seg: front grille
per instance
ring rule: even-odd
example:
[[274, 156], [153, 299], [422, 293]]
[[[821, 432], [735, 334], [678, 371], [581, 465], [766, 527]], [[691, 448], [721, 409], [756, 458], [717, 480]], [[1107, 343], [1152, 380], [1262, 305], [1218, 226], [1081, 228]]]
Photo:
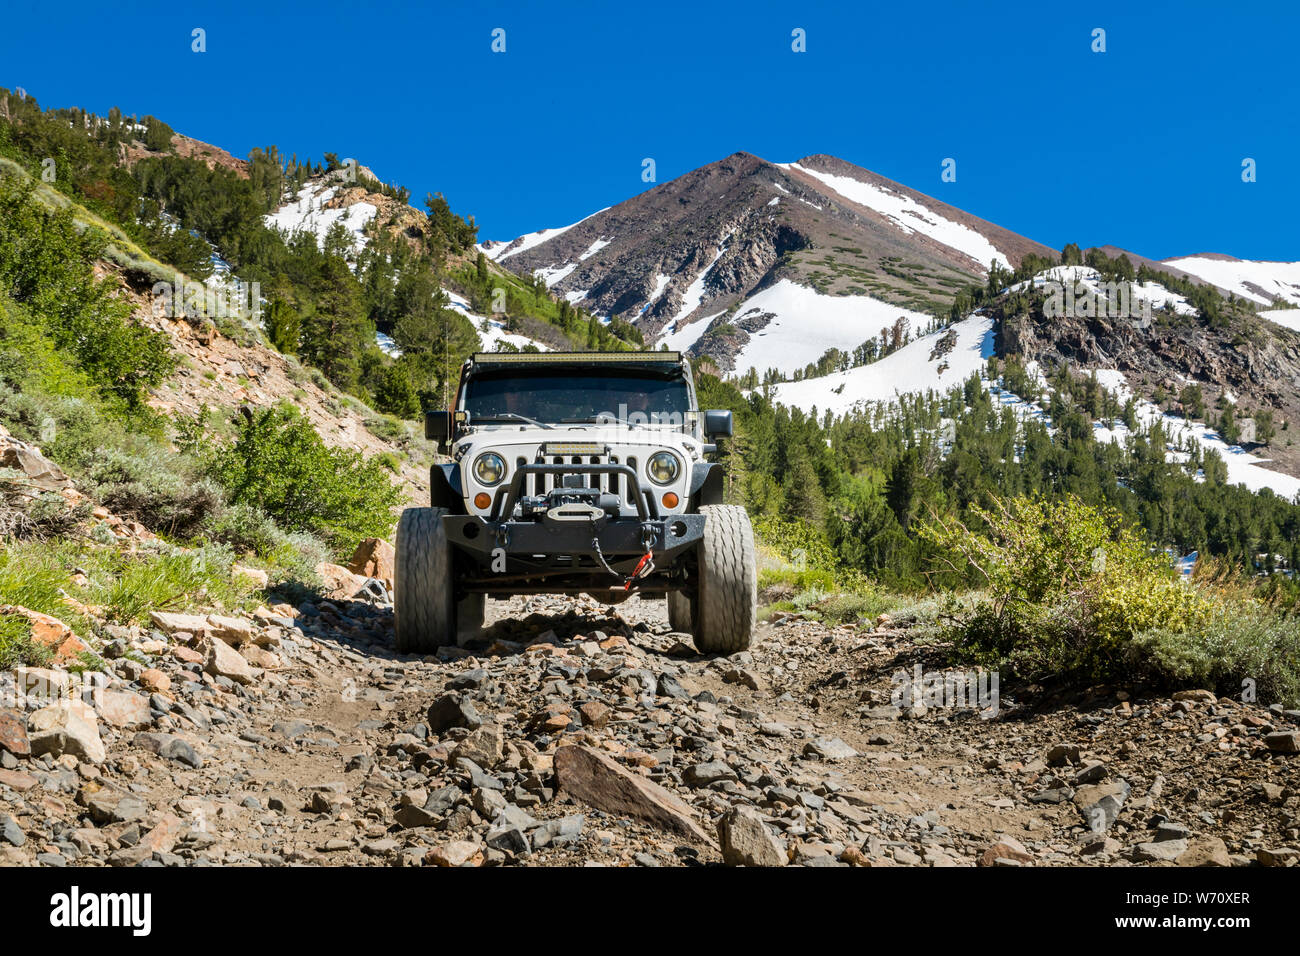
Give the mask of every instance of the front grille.
[[[588, 474], [583, 476], [585, 486], [596, 488], [602, 493], [612, 494], [628, 505], [635, 506], [634, 493], [630, 481], [620, 474]], [[569, 464], [622, 464], [618, 455], [569, 456], [567, 462], [564, 456], [547, 456], [539, 453], [533, 463], [558, 465]], [[562, 486], [564, 474], [560, 472], [535, 474], [530, 477], [532, 494], [540, 497]], [[635, 456], [629, 456], [625, 463], [635, 471], [638, 460]], [[517, 465], [524, 465], [525, 459], [521, 457], [516, 460]]]

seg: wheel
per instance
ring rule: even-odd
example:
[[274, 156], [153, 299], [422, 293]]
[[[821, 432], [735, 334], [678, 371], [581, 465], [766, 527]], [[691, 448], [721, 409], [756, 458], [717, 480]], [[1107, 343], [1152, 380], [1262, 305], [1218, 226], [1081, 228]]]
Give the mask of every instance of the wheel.
[[441, 520], [448, 510], [441, 508], [410, 508], [403, 511], [396, 532], [394, 572], [394, 615], [396, 647], [400, 653], [433, 653], [439, 646], [456, 643], [456, 608], [453, 599], [452, 554]]
[[667, 597], [668, 615], [670, 626], [673, 630], [689, 634], [692, 630], [691, 596], [682, 592], [668, 592]]
[[698, 593], [692, 609], [694, 642], [701, 653], [735, 653], [749, 647], [756, 622], [757, 598], [756, 556], [751, 522], [743, 507], [730, 505], [713, 505], [700, 507], [700, 513], [707, 516], [700, 552]]

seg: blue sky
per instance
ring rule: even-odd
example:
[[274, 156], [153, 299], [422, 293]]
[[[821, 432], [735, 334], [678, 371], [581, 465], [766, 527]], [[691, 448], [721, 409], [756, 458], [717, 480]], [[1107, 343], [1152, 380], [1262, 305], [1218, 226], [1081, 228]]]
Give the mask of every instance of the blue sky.
[[[252, 147], [276, 143], [287, 154], [352, 156], [418, 196], [441, 190], [458, 212], [476, 216], [482, 238], [503, 238], [572, 221], [643, 190], [642, 159], [654, 158], [660, 183], [741, 149], [780, 162], [819, 152], [839, 156], [1056, 248], [1067, 242], [1120, 245], [1156, 258], [1210, 251], [1257, 259], [1300, 259], [1296, 222], [1300, 206], [1300, 88], [1294, 67], [1300, 8], [1296, 3], [876, 3], [529, 0], [466, 2], [256, 2], [188, 3], [118, 0], [113, 4], [8, 0], [0, 42], [0, 86], [26, 88], [43, 104], [159, 116], [180, 131], [245, 156]], [[191, 52], [191, 29], [206, 29], [207, 53]], [[957, 159], [957, 182], [940, 182], [941, 161]], [[807, 53], [790, 50], [794, 28], [806, 30]], [[506, 53], [490, 51], [494, 28], [506, 30]], [[1093, 29], [1106, 30], [1106, 53], [1091, 52]], [[1257, 162], [1257, 182], [1242, 183], [1242, 160]]]

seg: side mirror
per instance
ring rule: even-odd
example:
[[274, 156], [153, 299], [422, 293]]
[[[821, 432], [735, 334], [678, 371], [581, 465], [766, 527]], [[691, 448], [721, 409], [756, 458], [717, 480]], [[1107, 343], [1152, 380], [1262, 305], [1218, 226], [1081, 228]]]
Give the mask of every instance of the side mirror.
[[711, 439], [721, 436], [731, 436], [733, 432], [733, 416], [731, 410], [715, 410], [704, 410], [704, 433], [707, 438]]
[[427, 440], [437, 442], [439, 451], [445, 452], [452, 437], [453, 417], [447, 410], [430, 410], [425, 412], [425, 436]]

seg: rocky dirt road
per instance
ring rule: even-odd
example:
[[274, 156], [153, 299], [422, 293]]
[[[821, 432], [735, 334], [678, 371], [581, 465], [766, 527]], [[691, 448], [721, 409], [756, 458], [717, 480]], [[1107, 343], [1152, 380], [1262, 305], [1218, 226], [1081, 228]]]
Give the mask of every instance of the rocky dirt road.
[[118, 629], [106, 686], [71, 702], [52, 700], [61, 672], [16, 671], [0, 678], [0, 691], [29, 693], [0, 712], [0, 863], [54, 865], [690, 865], [718, 863], [889, 866], [1144, 864], [1287, 866], [1300, 859], [1300, 716], [1194, 693], [1168, 700], [1099, 687], [1068, 700], [1001, 693], [995, 718], [968, 707], [894, 706], [897, 672], [937, 666], [905, 627], [832, 628], [795, 618], [762, 625], [750, 653], [707, 659], [667, 626], [663, 603], [631, 601], [612, 610], [585, 599], [541, 597], [489, 604], [492, 622], [481, 645], [422, 659], [395, 655], [385, 590], [373, 581], [359, 599], [264, 607], [246, 620], [161, 615], [153, 628]]

